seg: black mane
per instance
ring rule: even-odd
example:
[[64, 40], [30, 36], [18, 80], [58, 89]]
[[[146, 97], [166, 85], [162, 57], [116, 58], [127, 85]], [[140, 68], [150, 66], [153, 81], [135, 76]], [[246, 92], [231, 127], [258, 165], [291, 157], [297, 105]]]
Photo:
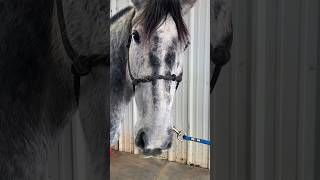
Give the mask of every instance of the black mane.
[[188, 40], [189, 35], [188, 30], [185, 23], [183, 19], [182, 10], [182, 8], [179, 0], [149, 0], [144, 7], [143, 11], [141, 14], [138, 18], [138, 22], [142, 23], [144, 27], [146, 35], [147, 35], [147, 39], [150, 39], [151, 34], [157, 29], [159, 25], [165, 21], [169, 13], [171, 15], [176, 25], [178, 33], [178, 37], [179, 41], [183, 42], [187, 42]]
[[128, 7], [127, 7], [123, 9], [117, 13], [113, 16], [112, 16], [110, 20], [111, 21], [111, 25], [112, 24], [125, 14], [133, 8], [130, 6]]

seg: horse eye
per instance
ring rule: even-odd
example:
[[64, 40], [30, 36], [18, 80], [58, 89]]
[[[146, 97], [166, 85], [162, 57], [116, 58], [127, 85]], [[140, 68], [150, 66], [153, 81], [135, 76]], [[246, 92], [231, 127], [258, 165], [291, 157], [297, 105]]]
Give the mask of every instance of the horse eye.
[[140, 37], [139, 33], [135, 30], [134, 32], [133, 30], [132, 36], [136, 43], [140, 43]]

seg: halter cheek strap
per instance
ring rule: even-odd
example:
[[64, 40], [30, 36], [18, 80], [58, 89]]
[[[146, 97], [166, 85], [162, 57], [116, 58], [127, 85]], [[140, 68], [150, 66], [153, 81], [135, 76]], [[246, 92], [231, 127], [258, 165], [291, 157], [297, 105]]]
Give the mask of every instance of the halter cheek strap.
[[56, 0], [56, 5], [58, 21], [60, 29], [60, 32], [64, 48], [68, 56], [72, 62], [71, 71], [73, 75], [74, 87], [74, 92], [76, 100], [77, 105], [79, 104], [80, 86], [80, 77], [83, 76], [87, 75], [91, 72], [91, 68], [96, 65], [105, 63], [108, 65], [109, 62], [107, 62], [109, 55], [110, 54], [99, 54], [85, 55], [81, 55], [76, 52], [71, 44], [67, 34], [66, 25], [64, 17], [62, 2], [61, 0]]

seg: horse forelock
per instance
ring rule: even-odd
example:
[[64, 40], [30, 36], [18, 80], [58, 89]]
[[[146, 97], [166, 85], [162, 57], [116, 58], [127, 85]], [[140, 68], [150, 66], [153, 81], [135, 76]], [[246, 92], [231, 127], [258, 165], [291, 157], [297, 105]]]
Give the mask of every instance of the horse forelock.
[[165, 22], [169, 14], [171, 16], [176, 25], [178, 36], [179, 41], [186, 43], [188, 40], [189, 35], [188, 30], [183, 18], [182, 9], [181, 5], [180, 0], [162, 0], [160, 1], [147, 1], [145, 5], [144, 6], [142, 11], [136, 19], [137, 19], [137, 23], [141, 23], [143, 25], [147, 39], [151, 38], [151, 36], [154, 32], [161, 24]]

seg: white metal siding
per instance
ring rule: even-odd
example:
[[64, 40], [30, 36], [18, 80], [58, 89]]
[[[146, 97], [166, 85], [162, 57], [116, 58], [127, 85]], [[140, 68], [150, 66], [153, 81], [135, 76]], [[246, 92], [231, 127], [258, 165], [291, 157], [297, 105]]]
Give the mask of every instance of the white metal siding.
[[[183, 81], [176, 94], [175, 102], [173, 106], [173, 111], [172, 116], [177, 127], [182, 129], [189, 134], [193, 136], [209, 139], [209, 106], [210, 66], [209, 57], [210, 53], [209, 49], [210, 39], [210, 0], [200, 0], [195, 6], [186, 18], [186, 22], [189, 28], [190, 34], [190, 40], [191, 44], [188, 50], [184, 56], [184, 70]], [[208, 146], [190, 142], [189, 143], [181, 142], [174, 140], [172, 148], [167, 152], [162, 154], [161, 158], [182, 163], [191, 164], [206, 168], [209, 168], [209, 163], [210, 159]], [[138, 154], [138, 151], [134, 145], [134, 139], [133, 134], [134, 124], [138, 117], [134, 100], [129, 105], [126, 115], [126, 119], [123, 124], [122, 131], [119, 142], [119, 150], [122, 151], [134, 153]], [[131, 0], [113, 0], [111, 3], [111, 14], [113, 15], [118, 11], [127, 6], [130, 5]]]

